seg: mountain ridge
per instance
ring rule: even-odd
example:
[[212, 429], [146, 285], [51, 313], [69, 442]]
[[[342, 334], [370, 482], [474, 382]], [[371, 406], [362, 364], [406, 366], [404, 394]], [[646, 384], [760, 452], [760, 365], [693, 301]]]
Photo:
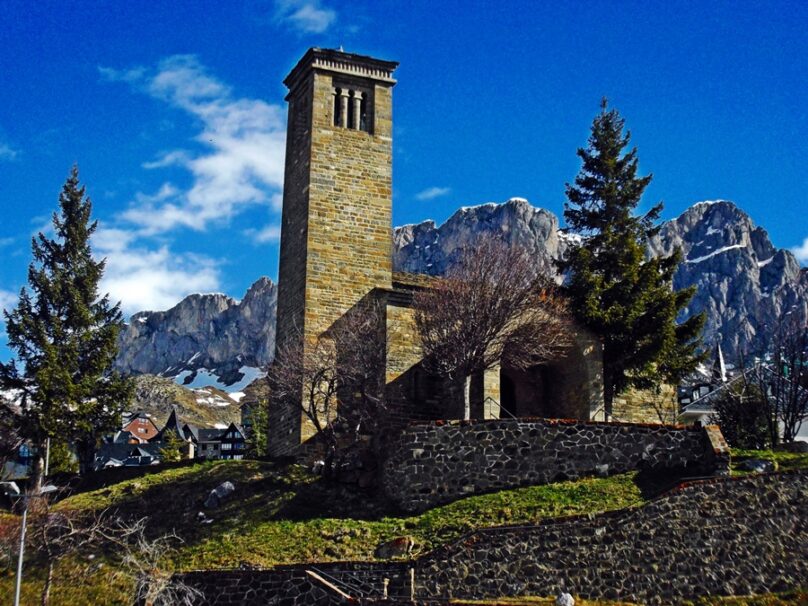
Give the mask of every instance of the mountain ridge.
[[[808, 273], [788, 250], [774, 247], [765, 229], [756, 225], [745, 211], [731, 201], [719, 200], [695, 203], [676, 218], [660, 224], [658, 233], [648, 242], [648, 255], [671, 254], [678, 246], [684, 256], [674, 278], [675, 289], [696, 286], [696, 294], [681, 319], [704, 310], [708, 317], [704, 335], [705, 346], [721, 345], [730, 360], [764, 351], [767, 332], [778, 318], [788, 311], [808, 316]], [[121, 336], [117, 368], [123, 372], [178, 377], [188, 386], [206, 377], [206, 372], [222, 386], [244, 387], [237, 382], [271, 362], [274, 346], [277, 287], [269, 278], [261, 277], [250, 287], [241, 302], [224, 294], [191, 294], [167, 311], [135, 313]], [[526, 248], [543, 271], [557, 273], [555, 262], [578, 236], [561, 229], [558, 217], [550, 211], [533, 205], [523, 198], [512, 198], [507, 201], [460, 208], [439, 226], [431, 219], [393, 229], [393, 270], [441, 276], [457, 259], [461, 249], [485, 232], [508, 243]]]

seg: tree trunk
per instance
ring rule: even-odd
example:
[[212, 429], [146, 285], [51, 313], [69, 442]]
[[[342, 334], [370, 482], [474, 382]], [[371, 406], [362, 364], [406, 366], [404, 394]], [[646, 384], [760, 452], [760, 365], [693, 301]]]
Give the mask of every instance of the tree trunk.
[[48, 606], [49, 600], [50, 591], [52, 583], [53, 577], [53, 570], [54, 566], [52, 561], [48, 561], [48, 566], [47, 573], [43, 590], [41, 596], [41, 606]]
[[463, 402], [464, 406], [463, 413], [463, 419], [468, 421], [471, 417], [471, 386], [472, 376], [469, 374], [464, 377], [463, 382]]
[[604, 418], [607, 422], [612, 420], [614, 389], [611, 379], [611, 375], [604, 370], [603, 381], [604, 411]]
[[79, 440], [76, 444], [76, 449], [79, 462], [79, 473], [83, 476], [92, 471], [93, 471], [93, 467], [95, 451], [95, 447], [94, 443], [85, 439], [83, 440]]
[[32, 494], [40, 494], [43, 484], [44, 462], [43, 454], [44, 452], [44, 444], [39, 444], [35, 446], [36, 454], [34, 458], [34, 463], [31, 474], [30, 490], [32, 491]]

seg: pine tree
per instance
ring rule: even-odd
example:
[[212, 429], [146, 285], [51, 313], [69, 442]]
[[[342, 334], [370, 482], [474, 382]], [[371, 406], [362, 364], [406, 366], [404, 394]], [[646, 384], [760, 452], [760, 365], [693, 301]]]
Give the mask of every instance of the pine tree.
[[258, 401], [250, 405], [249, 412], [251, 427], [247, 437], [246, 435], [247, 456], [251, 458], [257, 458], [267, 455], [268, 449], [268, 412], [269, 402], [261, 397]]
[[582, 236], [581, 244], [570, 249], [559, 267], [568, 273], [568, 287], [574, 314], [580, 322], [598, 335], [603, 345], [605, 414], [611, 415], [613, 398], [630, 387], [651, 388], [663, 381], [675, 382], [694, 369], [699, 360], [700, 333], [705, 319], [702, 313], [677, 324], [677, 317], [690, 301], [696, 289], [673, 290], [673, 275], [682, 257], [678, 249], [669, 257], [646, 258], [646, 243], [659, 230], [655, 225], [662, 209], [661, 202], [640, 217], [634, 214], [652, 175], [637, 177], [637, 148], [624, 152], [630, 141], [630, 132], [624, 133], [624, 120], [615, 109], [609, 110], [605, 98], [592, 126], [587, 148], [577, 150], [583, 165], [573, 184], [566, 187], [567, 199], [564, 215], [569, 229]]
[[183, 452], [186, 447], [186, 443], [175, 430], [164, 431], [162, 445], [160, 449], [160, 458], [162, 462], [178, 462], [182, 460], [183, 456]]
[[33, 260], [28, 269], [28, 288], [22, 288], [17, 306], [5, 315], [9, 347], [17, 354], [9, 364], [0, 364], [0, 387], [17, 390], [22, 407], [21, 432], [38, 454], [33, 477], [37, 484], [41, 481], [43, 448], [49, 438], [72, 444], [77, 452], [82, 473], [92, 468], [94, 450], [100, 436], [118, 427], [121, 412], [132, 396], [131, 382], [111, 370], [117, 351], [117, 340], [122, 324], [122, 316], [119, 305], [112, 305], [107, 295], [99, 297], [99, 285], [106, 262], [93, 260], [89, 241], [97, 226], [97, 222], [91, 222], [91, 201], [85, 197], [85, 188], [79, 185], [78, 169], [74, 166], [59, 196], [59, 212], [53, 215], [54, 239], [40, 232], [32, 241]]

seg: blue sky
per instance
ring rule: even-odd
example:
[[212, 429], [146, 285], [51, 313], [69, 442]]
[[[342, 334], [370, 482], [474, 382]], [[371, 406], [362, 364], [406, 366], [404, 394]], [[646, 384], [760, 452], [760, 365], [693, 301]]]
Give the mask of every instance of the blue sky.
[[458, 207], [521, 196], [560, 215], [565, 185], [580, 167], [574, 150], [584, 144], [602, 95], [623, 113], [638, 148], [642, 171], [655, 174], [643, 203], [665, 202], [664, 217], [673, 218], [698, 199], [732, 199], [768, 230], [776, 246], [794, 249], [808, 263], [806, 180], [808, 125], [808, 5], [804, 2], [474, 2], [287, 0], [136, 2], [60, 2], [6, 0], [0, 34], [0, 205], [0, 306], [11, 304], [25, 280], [31, 234], [45, 227], [71, 164], [78, 163], [101, 226], [94, 249], [109, 260], [104, 286], [130, 313], [142, 309], [166, 309], [190, 291], [223, 291], [238, 298], [259, 275], [276, 276], [286, 112], [282, 79], [309, 46], [335, 47], [401, 62], [394, 97], [394, 224], [432, 219], [442, 222]]

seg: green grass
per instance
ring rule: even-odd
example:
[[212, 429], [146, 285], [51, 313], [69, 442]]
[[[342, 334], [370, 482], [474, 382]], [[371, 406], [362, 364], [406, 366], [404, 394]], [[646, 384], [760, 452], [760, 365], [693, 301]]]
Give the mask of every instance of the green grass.
[[[152, 473], [103, 488], [66, 497], [55, 507], [80, 510], [111, 510], [133, 518], [148, 516], [152, 534], [175, 532], [184, 540], [167, 566], [180, 570], [266, 566], [310, 561], [371, 560], [377, 544], [405, 534], [414, 537], [417, 553], [423, 553], [475, 529], [508, 524], [528, 524], [550, 517], [601, 512], [638, 505], [654, 494], [641, 474], [625, 474], [602, 479], [593, 478], [474, 496], [415, 515], [398, 514], [388, 503], [358, 491], [355, 487], [330, 484], [308, 473], [303, 467], [256, 461], [217, 461]], [[128, 603], [129, 588], [120, 580], [113, 580], [108, 563], [100, 557], [91, 576], [79, 576], [84, 567], [77, 561], [64, 562], [58, 569], [51, 604]], [[782, 469], [808, 467], [808, 455], [774, 452], [734, 451], [735, 458], [754, 457], [775, 459]], [[203, 510], [202, 503], [211, 489], [227, 479], [235, 484], [237, 493], [218, 510]], [[24, 603], [35, 604], [41, 585], [41, 572], [34, 561], [27, 563]], [[699, 602], [699, 606], [724, 603], [734, 606], [778, 606], [787, 602]], [[13, 573], [0, 571], [0, 595], [10, 594], [13, 586]], [[0, 525], [20, 523], [17, 517], [0, 516]], [[196, 516], [202, 510], [214, 521], [201, 525]], [[538, 598], [519, 604], [544, 604]], [[498, 604], [517, 604], [499, 600]]]
[[[396, 514], [387, 503], [348, 487], [325, 483], [301, 467], [251, 461], [218, 461], [154, 473], [97, 490], [69, 496], [55, 507], [65, 509], [118, 511], [130, 517], [149, 516], [150, 530], [155, 534], [174, 531], [185, 541], [167, 565], [178, 569], [256, 567], [298, 562], [353, 559], [372, 560], [375, 547], [381, 542], [403, 535], [413, 536], [418, 554], [481, 527], [534, 522], [546, 517], [599, 512], [639, 504], [644, 500], [632, 474], [527, 488], [471, 497], [415, 516]], [[120, 580], [112, 580], [108, 564], [100, 560], [101, 568], [88, 577], [80, 576], [79, 561], [65, 562], [57, 568], [51, 604], [127, 603], [129, 589]], [[236, 485], [236, 495], [219, 509], [205, 512], [214, 520], [211, 524], [199, 524], [196, 517], [209, 490], [227, 479]], [[35, 604], [42, 584], [40, 570], [34, 561], [28, 563], [24, 586], [24, 603]], [[12, 591], [13, 578], [10, 570], [0, 574], [0, 596]], [[0, 523], [18, 523], [17, 519], [8, 515]]]
[[747, 471], [737, 469], [738, 465], [743, 461], [749, 459], [761, 459], [774, 462], [777, 470], [783, 471], [801, 469], [808, 469], [808, 453], [793, 453], [780, 451], [732, 449], [732, 471], [733, 475], [745, 475], [751, 473]]
[[[377, 544], [403, 534], [414, 537], [417, 551], [426, 551], [478, 527], [528, 523], [554, 516], [598, 512], [635, 505], [643, 500], [632, 473], [605, 479], [589, 479], [546, 486], [531, 487], [472, 497], [413, 516], [391, 514], [391, 505], [350, 488], [324, 483], [298, 466], [282, 467], [271, 463], [219, 461], [153, 474], [63, 500], [58, 507], [77, 509], [117, 509], [131, 516], [148, 516], [154, 533], [176, 531], [185, 541], [175, 564], [183, 568], [219, 568], [243, 565], [259, 566], [320, 560], [370, 559]], [[237, 488], [236, 496], [219, 509], [205, 512], [215, 520], [210, 525], [197, 524], [197, 515], [208, 492], [224, 480], [231, 480]]]

